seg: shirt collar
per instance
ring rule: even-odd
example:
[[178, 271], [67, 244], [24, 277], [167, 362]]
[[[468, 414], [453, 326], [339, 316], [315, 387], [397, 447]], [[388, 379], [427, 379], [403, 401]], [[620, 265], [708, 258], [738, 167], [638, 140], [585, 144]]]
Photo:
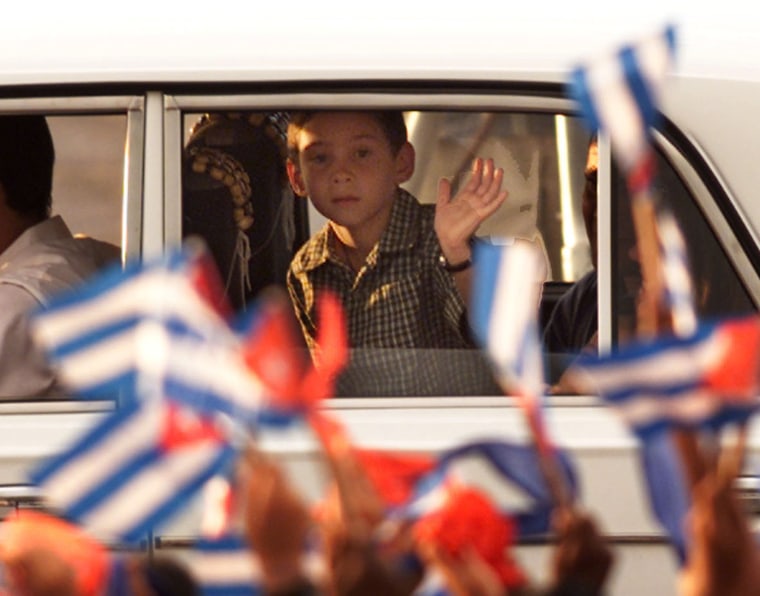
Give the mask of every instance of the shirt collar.
[[[379, 242], [378, 253], [390, 253], [408, 250], [418, 239], [418, 220], [420, 216], [419, 203], [410, 193], [399, 188], [392, 207], [388, 225]], [[337, 240], [329, 222], [312, 238], [310, 247], [302, 262], [301, 267], [303, 271], [308, 271], [316, 268], [328, 261], [335, 253], [334, 244]]]
[[8, 263], [14, 260], [20, 254], [26, 251], [28, 247], [36, 245], [42, 242], [48, 242], [70, 237], [71, 233], [63, 220], [60, 216], [54, 216], [26, 229], [0, 256], [0, 264]]

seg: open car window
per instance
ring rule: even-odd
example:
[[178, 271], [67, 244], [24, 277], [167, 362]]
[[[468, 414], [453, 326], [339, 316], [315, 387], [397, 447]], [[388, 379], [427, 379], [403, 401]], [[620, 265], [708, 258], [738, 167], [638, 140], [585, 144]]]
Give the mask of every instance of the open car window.
[[105, 115], [54, 115], [47, 117], [56, 152], [53, 186], [53, 213], [61, 214], [73, 233], [85, 234], [121, 247], [122, 241], [122, 227], [125, 151], [127, 128], [127, 114]]
[[[143, 166], [143, 102], [134, 96], [72, 97], [0, 99], [0, 114], [27, 114], [45, 117], [51, 134], [55, 154], [51, 195], [51, 217], [60, 217], [65, 225], [94, 259], [93, 266], [104, 269], [129, 259], [139, 258], [141, 253], [142, 172]], [[31, 398], [22, 387], [3, 396], [2, 402], [42, 400], [49, 405], [51, 400], [69, 399], [57, 391], [44, 398]]]
[[[600, 176], [593, 178], [602, 203], [595, 227], [601, 241], [595, 269], [583, 209], [583, 196], [588, 187], [587, 159], [591, 135], [576, 116], [559, 110], [450, 110], [404, 109], [409, 138], [417, 154], [414, 176], [402, 186], [423, 203], [435, 203], [439, 178], [448, 177], [456, 187], [465, 177], [475, 156], [492, 157], [505, 171], [504, 185], [510, 194], [504, 205], [479, 228], [476, 235], [486, 240], [517, 236], [534, 243], [543, 253], [546, 271], [539, 316], [542, 339], [558, 301], [574, 287], [584, 285], [585, 303], [570, 308], [584, 309], [591, 336], [588, 347], [614, 348], [631, 337], [638, 281], [624, 181], [612, 164], [608, 149], [599, 159]], [[287, 105], [247, 110], [198, 109], [201, 101], [194, 98], [193, 109], [180, 111], [181, 157], [181, 237], [200, 234], [209, 244], [234, 307], [244, 309], [254, 302], [259, 292], [269, 284], [284, 285], [287, 268], [297, 249], [326, 223], [306, 200], [294, 196], [284, 172]], [[496, 395], [501, 392], [483, 355], [476, 350], [356, 348], [338, 384], [338, 397], [399, 397]], [[711, 198], [704, 188], [697, 193], [661, 153], [658, 183], [662, 196], [671, 203], [687, 242], [694, 271], [698, 314], [708, 317], [744, 313], [755, 308], [747, 278], [726, 248], [726, 230], [716, 231], [707, 221], [703, 204]], [[554, 384], [582, 347], [557, 350], [545, 345], [547, 383]], [[578, 331], [575, 322], [567, 332]]]

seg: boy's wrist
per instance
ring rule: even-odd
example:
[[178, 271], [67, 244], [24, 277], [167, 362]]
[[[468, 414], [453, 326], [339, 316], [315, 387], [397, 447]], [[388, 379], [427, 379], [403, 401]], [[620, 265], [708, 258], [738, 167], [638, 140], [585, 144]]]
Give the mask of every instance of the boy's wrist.
[[453, 273], [463, 271], [469, 268], [472, 264], [470, 256], [468, 256], [460, 260], [452, 261], [446, 258], [445, 254], [441, 253], [438, 263], [441, 268], [448, 272]]

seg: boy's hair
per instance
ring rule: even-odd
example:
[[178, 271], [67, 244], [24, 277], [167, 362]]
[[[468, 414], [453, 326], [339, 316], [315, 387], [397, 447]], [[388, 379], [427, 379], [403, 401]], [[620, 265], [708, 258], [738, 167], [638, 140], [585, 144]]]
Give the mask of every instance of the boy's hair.
[[[408, 140], [408, 134], [402, 111], [397, 110], [358, 110], [358, 112], [365, 113], [375, 118], [385, 135], [395, 156]], [[288, 157], [292, 160], [298, 159], [298, 135], [310, 120], [318, 114], [328, 110], [314, 110], [293, 112], [289, 113], [289, 120], [287, 138]]]
[[29, 216], [36, 222], [42, 221], [49, 216], [51, 208], [51, 194], [55, 153], [51, 134], [44, 116], [24, 115], [2, 115], [0, 119], [0, 182], [5, 192], [7, 205], [16, 212], [24, 216]]

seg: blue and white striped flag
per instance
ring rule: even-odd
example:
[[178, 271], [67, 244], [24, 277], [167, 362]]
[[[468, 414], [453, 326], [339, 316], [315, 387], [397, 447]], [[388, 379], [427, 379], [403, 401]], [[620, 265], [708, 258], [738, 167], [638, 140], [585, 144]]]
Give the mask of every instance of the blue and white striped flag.
[[[263, 571], [259, 557], [241, 534], [229, 533], [217, 538], [205, 538], [199, 541], [190, 556], [190, 566], [193, 575], [200, 588], [202, 596], [258, 596], [266, 593], [263, 587]], [[302, 554], [300, 565], [303, 576], [311, 581], [316, 586], [323, 585], [327, 572], [322, 553], [316, 549], [307, 546]]]
[[203, 242], [192, 242], [152, 262], [135, 265], [124, 271], [116, 269], [55, 300], [33, 317], [33, 330], [36, 340], [45, 348], [63, 383], [82, 397], [97, 398], [119, 395], [124, 399], [171, 398], [208, 413], [224, 412], [236, 419], [252, 420], [257, 417], [267, 389], [245, 360], [244, 340], [230, 325], [229, 313], [213, 262]]
[[614, 407], [636, 435], [645, 440], [663, 430], [674, 426], [681, 427], [716, 429], [725, 424], [745, 420], [760, 407], [757, 393], [760, 388], [760, 320], [754, 315], [741, 319], [724, 321], [713, 325], [703, 324], [689, 337], [660, 337], [655, 342], [630, 343], [613, 355], [602, 357], [581, 356], [567, 371], [572, 381], [595, 391]]
[[649, 128], [657, 121], [660, 92], [675, 55], [676, 40], [675, 29], [669, 25], [662, 32], [643, 39], [638, 43], [624, 46], [614, 55], [605, 55], [573, 70], [570, 81], [570, 93], [578, 102], [587, 125], [592, 131], [601, 130], [607, 132], [610, 136], [613, 148], [626, 171], [630, 171], [641, 163], [642, 158], [648, 154]]
[[146, 402], [134, 402], [116, 410], [89, 430], [64, 451], [45, 462], [31, 474], [32, 483], [39, 487], [47, 503], [67, 518], [78, 523], [102, 539], [133, 543], [174, 514], [218, 471], [226, 467], [238, 452], [226, 439], [224, 431], [211, 421], [180, 405], [161, 400]]
[[[415, 519], [444, 505], [451, 485], [464, 486], [475, 489], [486, 495], [496, 508], [514, 520], [521, 536], [537, 535], [549, 531], [551, 514], [555, 506], [554, 498], [541, 469], [538, 452], [531, 446], [498, 441], [477, 441], [464, 444], [444, 452], [438, 460], [435, 468], [419, 481], [414, 494], [406, 504], [395, 512], [398, 516]], [[575, 492], [576, 476], [572, 462], [564, 453], [557, 451], [558, 469], [566, 486]]]
[[204, 245], [192, 243], [155, 261], [135, 264], [123, 270], [119, 267], [111, 269], [87, 283], [54, 299], [47, 307], [35, 313], [32, 320], [33, 337], [46, 351], [64, 385], [85, 397], [101, 398], [113, 396], [126, 387], [134, 388], [133, 394], [140, 393], [145, 374], [164, 361], [163, 354], [155, 352], [162, 350], [167, 342], [155, 341], [167, 333], [180, 334], [204, 341], [213, 338], [217, 341], [231, 342], [232, 338], [219, 301], [214, 299], [214, 271], [209, 264], [209, 257]]
[[257, 596], [264, 593], [261, 581], [261, 568], [250, 547], [240, 534], [228, 534], [217, 538], [205, 538], [199, 541], [190, 556], [190, 568], [203, 596]]
[[506, 388], [512, 388], [535, 399], [543, 395], [545, 386], [543, 355], [537, 323], [541, 291], [545, 268], [537, 247], [526, 241], [514, 240], [507, 244], [477, 243], [474, 248], [474, 266], [471, 309], [470, 313], [472, 329], [479, 343], [494, 366], [498, 380]]
[[666, 298], [671, 314], [673, 329], [676, 335], [683, 336], [690, 336], [696, 331], [698, 324], [697, 312], [695, 307], [693, 285], [689, 268], [687, 248], [679, 226], [672, 213], [663, 207], [657, 215], [657, 227], [662, 257], [663, 278]]

